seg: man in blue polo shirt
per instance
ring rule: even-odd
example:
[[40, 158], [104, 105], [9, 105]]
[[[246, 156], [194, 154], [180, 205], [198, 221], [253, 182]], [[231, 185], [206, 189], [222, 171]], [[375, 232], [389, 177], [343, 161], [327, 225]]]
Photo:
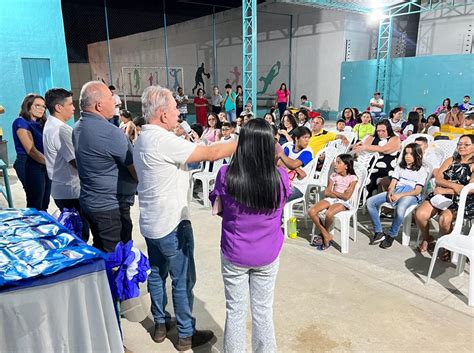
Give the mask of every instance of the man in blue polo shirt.
[[81, 89], [80, 100], [81, 117], [74, 127], [73, 132], [73, 142], [81, 187], [80, 198], [80, 203], [85, 216], [89, 223], [93, 238], [93, 246], [105, 252], [113, 252], [117, 243], [121, 241], [126, 242], [131, 239], [132, 226], [130, 216], [130, 209], [136, 190], [136, 175], [133, 163], [133, 152], [131, 143], [123, 132], [108, 121], [114, 116], [115, 102], [112, 93], [106, 85], [98, 81], [92, 81], [85, 84]]

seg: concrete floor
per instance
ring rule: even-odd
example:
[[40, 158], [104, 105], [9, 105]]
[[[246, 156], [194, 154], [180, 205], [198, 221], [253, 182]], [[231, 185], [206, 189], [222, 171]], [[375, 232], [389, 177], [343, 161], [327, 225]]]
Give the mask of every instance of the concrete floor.
[[[414, 251], [413, 247], [404, 247], [397, 241], [388, 251], [368, 245], [370, 222], [362, 215], [357, 242], [350, 241], [350, 253], [343, 256], [337, 248], [331, 248], [325, 252], [319, 252], [308, 245], [309, 229], [304, 228], [304, 222], [299, 222], [299, 238], [286, 240], [281, 255], [281, 263], [275, 292], [274, 317], [279, 352], [474, 352], [474, 309], [467, 306], [468, 285], [469, 273], [465, 273], [459, 277], [454, 277], [455, 268], [452, 264], [437, 262], [434, 273], [434, 280], [428, 285], [424, 284], [431, 256], [422, 255]], [[217, 337], [213, 345], [202, 346], [195, 352], [221, 352], [225, 315], [225, 304], [222, 279], [220, 272], [220, 218], [212, 216], [210, 211], [193, 200], [192, 207], [192, 220], [195, 238], [195, 254], [198, 279], [195, 289], [195, 302], [194, 313], [197, 320], [197, 329], [212, 329]], [[162, 352], [176, 352], [170, 340], [157, 344], [152, 341], [147, 331], [153, 324], [149, 317], [141, 323], [133, 323], [122, 319], [125, 346], [135, 353]], [[15, 207], [25, 207], [24, 193], [13, 169], [10, 170]], [[145, 242], [139, 233], [138, 220], [138, 206], [132, 208], [132, 218], [135, 224], [133, 238], [139, 248], [146, 252]], [[249, 316], [247, 347], [249, 352], [251, 328]], [[49, 213], [55, 212], [55, 205], [51, 201]], [[170, 338], [175, 341], [176, 333], [172, 332]], [[339, 235], [335, 234], [335, 242], [339, 242]], [[2, 197], [1, 206], [6, 207]]]

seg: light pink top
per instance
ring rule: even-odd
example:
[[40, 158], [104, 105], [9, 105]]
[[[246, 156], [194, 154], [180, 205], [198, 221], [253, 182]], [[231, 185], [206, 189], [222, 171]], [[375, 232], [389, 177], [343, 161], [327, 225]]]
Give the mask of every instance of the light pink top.
[[348, 188], [353, 181], [357, 181], [357, 176], [355, 175], [350, 175], [342, 176], [336, 173], [333, 173], [330, 178], [333, 182], [334, 183], [333, 188], [334, 191], [340, 193], [344, 193]]

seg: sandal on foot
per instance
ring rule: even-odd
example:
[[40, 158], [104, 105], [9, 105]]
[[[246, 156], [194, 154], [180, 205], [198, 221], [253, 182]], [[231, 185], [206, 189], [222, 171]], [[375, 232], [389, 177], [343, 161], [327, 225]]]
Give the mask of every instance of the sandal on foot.
[[313, 240], [310, 244], [312, 246], [317, 247], [323, 244], [323, 239], [321, 235], [316, 235]]
[[[434, 243], [434, 239], [432, 236], [427, 240], [422, 240], [422, 242], [417, 246], [417, 250], [421, 253], [427, 252], [430, 246], [430, 245]], [[425, 245], [426, 243], [426, 247]]]
[[333, 241], [331, 241], [333, 240], [329, 241], [328, 245], [326, 246], [324, 243], [316, 247], [316, 249], [320, 251], [324, 251], [331, 247], [333, 245]]
[[451, 259], [451, 253], [450, 251], [443, 248], [443, 249], [440, 253], [438, 257], [441, 261], [445, 262], [449, 262]]

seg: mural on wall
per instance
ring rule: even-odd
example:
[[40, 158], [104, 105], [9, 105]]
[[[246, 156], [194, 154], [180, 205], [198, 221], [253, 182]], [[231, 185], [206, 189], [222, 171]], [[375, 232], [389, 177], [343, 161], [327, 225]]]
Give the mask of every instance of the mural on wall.
[[203, 86], [201, 88], [205, 89], [205, 86], [203, 76], [204, 74], [209, 80], [210, 76], [210, 73], [206, 73], [205, 71], [204, 64], [203, 62], [199, 68], [198, 66], [198, 68], [195, 75], [195, 85], [192, 90], [193, 95], [194, 94], [196, 89], [201, 86]]
[[232, 81], [229, 79], [226, 80], [226, 83], [228, 83], [232, 85], [233, 87], [234, 85], [236, 86], [238, 85], [240, 80], [241, 72], [239, 72], [239, 70], [237, 66], [234, 66], [234, 67], [233, 71], [228, 72], [234, 75], [234, 79]]
[[178, 75], [181, 71], [181, 69], [170, 69], [169, 72], [169, 74], [172, 79], [174, 79], [174, 81], [172, 84], [173, 91], [176, 92], [181, 85], [178, 78]]
[[262, 91], [257, 92], [257, 94], [265, 94], [268, 88], [271, 84], [273, 80], [277, 77], [280, 71], [281, 64], [278, 60], [271, 68], [265, 77], [261, 76], [258, 80], [263, 82], [263, 86], [261, 90]]
[[137, 95], [139, 94], [140, 86], [141, 88], [140, 81], [140, 74], [138, 69], [136, 67], [133, 72], [134, 80], [135, 82], [133, 87], [135, 88], [135, 94]]
[[149, 78], [148, 76], [149, 86], [152, 86], [154, 81], [154, 77], [153, 73], [150, 73]]
[[132, 81], [131, 77], [132, 73], [130, 72], [128, 72], [128, 78], [129, 88], [129, 92], [133, 92], [132, 85]]

